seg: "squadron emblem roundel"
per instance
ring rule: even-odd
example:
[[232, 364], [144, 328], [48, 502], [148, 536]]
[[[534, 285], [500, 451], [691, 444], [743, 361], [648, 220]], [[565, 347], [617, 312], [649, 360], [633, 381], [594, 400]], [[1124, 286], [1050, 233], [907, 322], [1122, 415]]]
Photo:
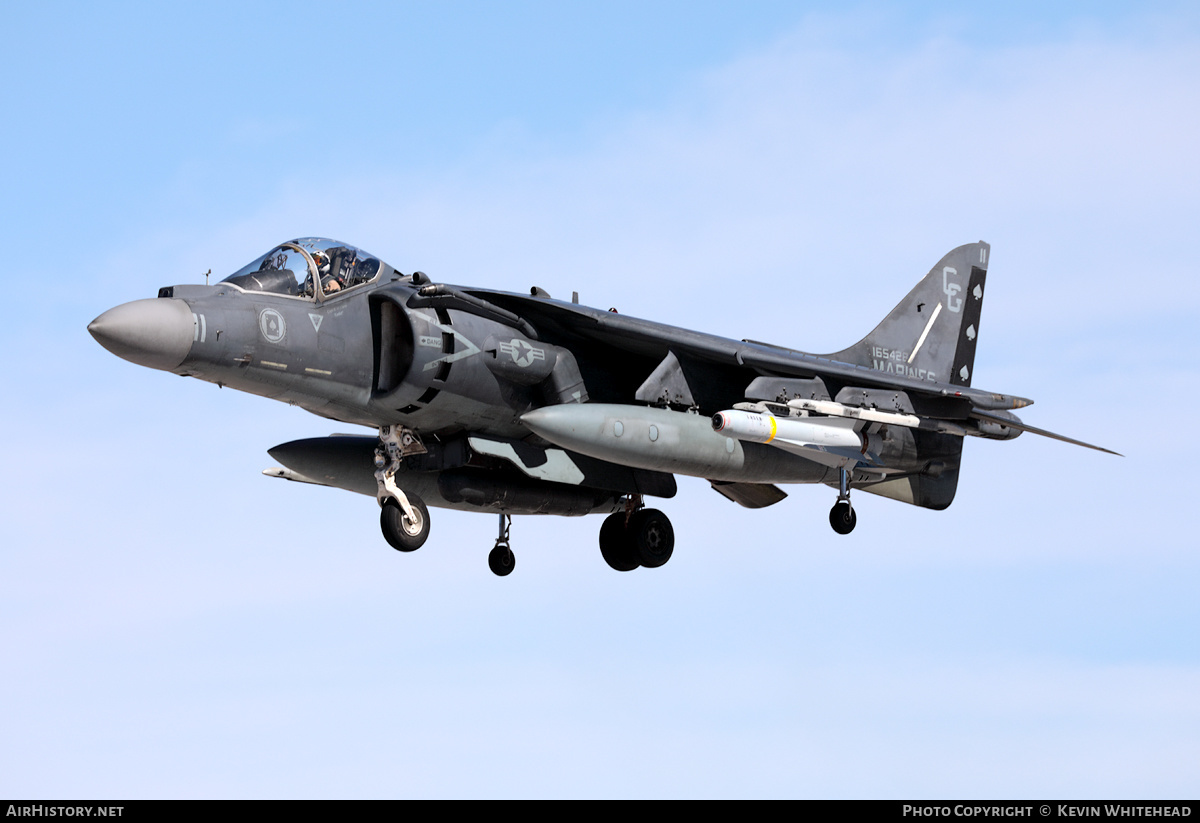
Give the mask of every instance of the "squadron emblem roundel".
[[277, 311], [273, 309], [265, 309], [260, 313], [259, 320], [260, 330], [268, 342], [277, 343], [282, 341], [286, 333], [286, 325], [283, 316]]

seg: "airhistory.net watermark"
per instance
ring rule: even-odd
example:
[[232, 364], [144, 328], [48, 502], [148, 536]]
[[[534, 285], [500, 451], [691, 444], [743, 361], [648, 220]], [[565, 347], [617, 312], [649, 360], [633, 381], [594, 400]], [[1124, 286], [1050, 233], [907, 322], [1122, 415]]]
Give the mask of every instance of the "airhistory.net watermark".
[[37, 804], [23, 805], [8, 804], [5, 814], [6, 817], [121, 817], [125, 806], [92, 806], [88, 805], [78, 806]]

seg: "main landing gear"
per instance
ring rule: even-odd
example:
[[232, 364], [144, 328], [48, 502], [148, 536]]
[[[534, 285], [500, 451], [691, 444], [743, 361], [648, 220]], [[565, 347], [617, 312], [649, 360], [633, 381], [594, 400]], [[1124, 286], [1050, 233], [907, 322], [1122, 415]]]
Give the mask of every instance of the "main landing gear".
[[604, 521], [599, 534], [599, 542], [602, 555], [607, 564], [615, 570], [624, 572], [633, 570], [639, 567], [655, 568], [664, 565], [672, 556], [674, 545], [674, 535], [673, 528], [667, 516], [659, 510], [640, 508], [641, 496], [636, 496], [627, 502], [625, 511], [612, 514]]
[[377, 499], [381, 507], [381, 530], [385, 539], [393, 548], [403, 552], [414, 551], [422, 546], [428, 538], [430, 525], [428, 510], [424, 503], [417, 495], [403, 491], [395, 484], [395, 474], [403, 457], [413, 454], [420, 454], [426, 451], [415, 434], [411, 430], [398, 426], [382, 426], [380, 430], [381, 445], [376, 448], [375, 459], [377, 485]]
[[[625, 511], [615, 513], [606, 518], [601, 528], [599, 538], [601, 553], [610, 567], [618, 571], [630, 571], [639, 567], [655, 568], [664, 565], [673, 554], [674, 542], [673, 527], [665, 514], [655, 509], [636, 508], [641, 504], [640, 498], [628, 501]], [[494, 547], [488, 555], [489, 569], [498, 576], [508, 576], [515, 567], [515, 556], [511, 549], [509, 539], [512, 517], [500, 513], [498, 536]]]
[[849, 534], [855, 527], [857, 518], [850, 501], [849, 479], [847, 469], [839, 469], [839, 492], [837, 501], [830, 511], [829, 519], [831, 527], [839, 534]]

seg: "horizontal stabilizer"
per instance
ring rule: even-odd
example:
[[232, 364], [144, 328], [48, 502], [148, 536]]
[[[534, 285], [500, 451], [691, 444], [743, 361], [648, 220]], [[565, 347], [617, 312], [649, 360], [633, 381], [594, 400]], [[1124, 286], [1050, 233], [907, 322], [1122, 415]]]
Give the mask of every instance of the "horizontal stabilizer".
[[1014, 417], [993, 414], [977, 409], [970, 411], [970, 416], [975, 419], [992, 423], [1023, 432], [1027, 432], [1079, 446], [1118, 456], [1124, 456], [1111, 450], [1031, 426], [1020, 421]]

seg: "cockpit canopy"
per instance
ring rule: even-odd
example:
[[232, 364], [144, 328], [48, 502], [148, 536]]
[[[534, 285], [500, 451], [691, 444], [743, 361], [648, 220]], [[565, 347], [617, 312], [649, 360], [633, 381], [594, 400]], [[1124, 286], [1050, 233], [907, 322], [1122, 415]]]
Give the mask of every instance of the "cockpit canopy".
[[248, 291], [266, 292], [308, 299], [326, 299], [337, 293], [376, 280], [386, 264], [365, 251], [338, 241], [325, 238], [300, 238], [278, 245], [222, 281]]

